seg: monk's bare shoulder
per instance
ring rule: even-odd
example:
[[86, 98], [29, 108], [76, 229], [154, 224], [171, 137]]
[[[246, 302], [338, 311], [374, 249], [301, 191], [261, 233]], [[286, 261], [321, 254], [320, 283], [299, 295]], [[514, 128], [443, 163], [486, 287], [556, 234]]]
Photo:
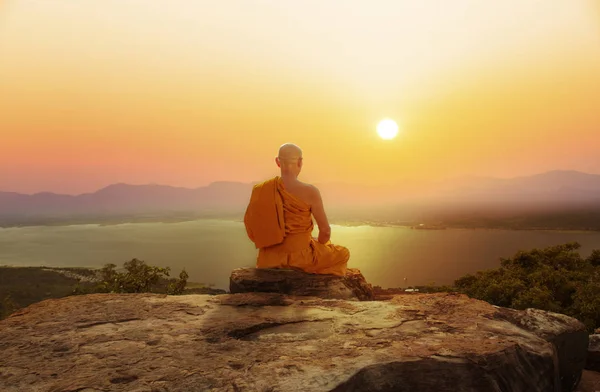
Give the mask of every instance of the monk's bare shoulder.
[[315, 186], [311, 184], [306, 184], [305, 182], [304, 186], [305, 186], [306, 193], [308, 197], [311, 201], [311, 205], [313, 203], [318, 203], [321, 199], [321, 195], [319, 189]]
[[320, 194], [317, 188], [310, 184], [299, 181], [296, 181], [294, 188], [295, 188], [295, 193], [303, 200], [311, 205], [315, 203], [320, 198]]

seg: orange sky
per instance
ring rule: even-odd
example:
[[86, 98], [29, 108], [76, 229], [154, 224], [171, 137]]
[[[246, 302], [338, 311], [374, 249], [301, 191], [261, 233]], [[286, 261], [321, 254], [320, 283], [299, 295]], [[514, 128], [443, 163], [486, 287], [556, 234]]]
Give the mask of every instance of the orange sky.
[[[125, 0], [71, 1], [0, 0], [0, 190], [24, 192], [51, 191], [69, 193], [89, 192], [115, 182], [154, 183], [194, 187], [217, 180], [254, 181], [276, 173], [272, 158], [280, 144], [290, 141], [302, 145], [305, 155], [305, 181], [363, 183], [372, 185], [467, 175], [517, 176], [557, 169], [572, 169], [600, 174], [600, 8], [597, 0], [496, 1], [366, 0], [293, 1]], [[401, 136], [392, 141], [382, 141], [375, 132], [377, 121], [390, 116], [402, 126]]]

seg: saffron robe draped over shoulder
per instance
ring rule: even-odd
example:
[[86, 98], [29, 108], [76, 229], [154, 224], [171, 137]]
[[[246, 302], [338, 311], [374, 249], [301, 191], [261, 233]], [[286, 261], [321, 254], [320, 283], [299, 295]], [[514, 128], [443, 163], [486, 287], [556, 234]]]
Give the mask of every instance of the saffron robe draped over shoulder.
[[329, 243], [323, 245], [312, 237], [313, 225], [312, 213], [309, 205], [285, 190], [281, 177], [276, 177], [254, 186], [249, 204], [245, 214], [244, 221], [248, 236], [259, 250], [257, 262], [257, 268], [279, 268], [298, 269], [309, 273], [322, 274], [345, 275], [349, 258], [349, 252], [347, 248]]

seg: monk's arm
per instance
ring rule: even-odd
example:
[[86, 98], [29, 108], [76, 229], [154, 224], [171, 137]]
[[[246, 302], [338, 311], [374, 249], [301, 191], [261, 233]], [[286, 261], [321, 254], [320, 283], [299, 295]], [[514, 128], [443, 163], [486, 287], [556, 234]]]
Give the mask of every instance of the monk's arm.
[[244, 223], [248, 237], [253, 242], [255, 241], [253, 233], [251, 229], [252, 224], [251, 221], [251, 216], [253, 207], [253, 203], [255, 203], [256, 195], [256, 191], [257, 190], [253, 189], [251, 195], [251, 197], [244, 215]]
[[323, 244], [327, 243], [330, 239], [331, 234], [331, 230], [324, 208], [321, 196], [319, 191], [317, 188], [313, 188], [314, 190], [313, 196], [313, 200], [311, 204], [312, 213], [317, 223], [319, 231], [318, 241]]
[[247, 234], [249, 238], [253, 243], [254, 241], [254, 236], [250, 228], [249, 219], [250, 215], [249, 211], [249, 207], [246, 211], [244, 218], [244, 222]]

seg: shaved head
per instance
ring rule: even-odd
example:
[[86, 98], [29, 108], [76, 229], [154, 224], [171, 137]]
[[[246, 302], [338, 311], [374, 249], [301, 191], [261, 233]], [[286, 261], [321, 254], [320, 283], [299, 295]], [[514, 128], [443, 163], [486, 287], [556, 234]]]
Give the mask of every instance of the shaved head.
[[280, 167], [282, 175], [297, 177], [301, 170], [302, 166], [302, 150], [296, 145], [291, 143], [287, 143], [280, 146], [276, 160], [277, 165]]
[[291, 143], [287, 143], [280, 146], [278, 153], [278, 157], [280, 162], [284, 162], [288, 163], [289, 162], [296, 161], [302, 157], [302, 150], [296, 145]]

